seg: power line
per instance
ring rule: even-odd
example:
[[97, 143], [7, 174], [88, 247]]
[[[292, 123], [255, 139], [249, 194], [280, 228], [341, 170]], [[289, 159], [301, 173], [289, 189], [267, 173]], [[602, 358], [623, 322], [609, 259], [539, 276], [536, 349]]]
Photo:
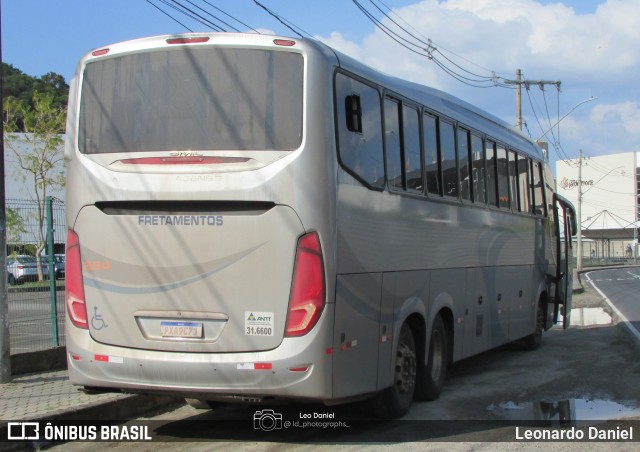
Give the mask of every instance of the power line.
[[[468, 63], [486, 71], [486, 72], [491, 73], [493, 77], [496, 77], [495, 71], [485, 67], [462, 56], [444, 47], [439, 43], [434, 42], [423, 34], [398, 14], [394, 11], [386, 4], [381, 0], [375, 0], [384, 6], [388, 12], [396, 17], [410, 28], [416, 33], [433, 44], [433, 45], [437, 46], [440, 51], [444, 50], [449, 53], [460, 59], [465, 61]], [[374, 1], [370, 0], [372, 3]]]
[[255, 4], [264, 10], [269, 14], [294, 33], [298, 35], [300, 38], [304, 38], [303, 33], [310, 37], [313, 36], [312, 35], [284, 18], [275, 12], [256, 0], [253, 0]]
[[[176, 0], [169, 0], [173, 3], [179, 8], [183, 8], [178, 10], [182, 12], [198, 22], [212, 29], [212, 30], [222, 32], [227, 30], [214, 23], [191, 9], [180, 2]], [[164, 3], [166, 3], [166, 0], [160, 0]], [[185, 0], [190, 3], [192, 3], [188, 0]]]
[[245, 23], [221, 9], [212, 4], [209, 1], [205, 0], [201, 0], [205, 3], [216, 10], [240, 24], [253, 31], [258, 34], [262, 34], [259, 31], [249, 25]]
[[[225, 25], [235, 31], [237, 32], [241, 31], [229, 24], [210, 12], [199, 6], [195, 4], [190, 0], [184, 0], [186, 1], [190, 4], [215, 20]], [[224, 28], [223, 30], [221, 26], [219, 27], [224, 31], [229, 31], [225, 29]], [[220, 26], [218, 25], [216, 24], [216, 26]]]
[[[545, 84], [554, 84], [558, 89], [558, 96], [557, 107], [559, 112], [559, 105], [560, 81], [534, 80], [510, 80], [497, 74], [497, 73], [443, 48], [417, 30], [381, 0], [369, 0], [375, 11], [366, 7], [361, 0], [352, 0], [353, 4], [382, 32], [404, 48], [431, 61], [448, 75], [462, 83], [472, 87], [481, 88], [499, 87], [517, 90], [517, 123], [521, 130], [523, 122], [519, 97], [521, 85], [529, 90], [530, 85], [538, 85], [543, 89], [544, 109], [540, 109], [542, 113], [538, 115], [529, 94], [530, 104], [540, 130], [544, 130], [541, 118], [542, 116], [550, 125], [552, 121], [544, 89]], [[552, 144], [559, 156], [566, 158], [566, 153], [561, 146], [559, 125], [556, 124], [557, 133], [551, 126]], [[443, 50], [454, 56], [458, 61], [462, 60], [485, 71], [490, 74], [484, 75], [468, 68], [446, 55]]]
[[[432, 52], [437, 52], [447, 61], [462, 71], [472, 76], [477, 77], [474, 81], [480, 82], [485, 81], [490, 81], [494, 84], [498, 84], [496, 79], [495, 72], [488, 69], [482, 68], [492, 74], [490, 77], [481, 75], [466, 69], [441, 52], [442, 47], [439, 45], [436, 47], [432, 40], [425, 36], [394, 12], [385, 4], [379, 0], [378, 3], [382, 4], [386, 9], [413, 30], [416, 34], [412, 33], [398, 23], [373, 0], [369, 0], [381, 14], [412, 39], [432, 50], [430, 53], [431, 60], [433, 57]], [[397, 33], [392, 33], [410, 45], [416, 45], [406, 39], [401, 37]], [[385, 26], [380, 22], [375, 20], [391, 32], [390, 28]], [[451, 53], [460, 59], [460, 57], [452, 52], [447, 50], [447, 52]], [[421, 35], [424, 39], [418, 38], [415, 34]], [[359, 3], [355, 2], [357, 6], [362, 7]], [[365, 8], [365, 14], [369, 14], [367, 10], [367, 13]], [[473, 64], [469, 60], [465, 60]]]
[[170, 14], [158, 6], [154, 4], [151, 0], [146, 0], [146, 2], [150, 4], [152, 6], [157, 9], [164, 14], [180, 25], [188, 30], [188, 31], [192, 32], [194, 31], [178, 20]]
[[433, 41], [420, 33], [412, 27], [414, 34], [389, 15], [393, 14], [405, 23], [408, 23], [394, 12], [384, 3], [379, 0], [377, 1], [389, 11], [389, 14], [373, 0], [368, 0], [381, 15], [383, 19], [387, 19], [392, 25], [387, 25], [358, 0], [351, 0], [354, 4], [374, 25], [389, 37], [409, 51], [431, 60], [441, 69], [453, 78], [472, 87], [481, 88], [501, 87], [511, 89], [513, 88], [502, 82], [503, 78], [496, 75], [496, 71], [490, 71], [490, 75], [482, 75], [467, 69], [447, 56], [434, 45]]
[[[238, 27], [220, 17], [220, 14], [256, 33], [260, 34], [256, 29], [232, 15], [207, 0], [201, 0], [202, 4], [198, 4], [191, 0], [185, 0], [181, 1], [173, 0], [156, 0], [171, 10], [176, 11], [193, 21], [210, 29], [219, 32], [226, 32], [230, 30], [237, 32], [241, 31]], [[192, 33], [194, 30], [179, 20], [172, 14], [154, 3], [150, 0], [145, 1]], [[185, 2], [189, 5], [188, 7]], [[216, 11], [217, 13], [211, 12]]]
[[[201, 24], [216, 31], [222, 31], [219, 27], [215, 27], [209, 22], [205, 20], [200, 16], [196, 14], [175, 0], [157, 0], [161, 3], [176, 11]], [[170, 17], [177, 21], [176, 19], [171, 16]], [[194, 31], [187, 27], [190, 31]]]

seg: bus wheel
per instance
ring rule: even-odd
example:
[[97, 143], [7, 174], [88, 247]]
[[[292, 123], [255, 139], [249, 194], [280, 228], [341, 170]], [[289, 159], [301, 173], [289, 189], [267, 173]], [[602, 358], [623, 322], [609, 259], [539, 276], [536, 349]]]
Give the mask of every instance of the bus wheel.
[[398, 418], [404, 416], [408, 411], [414, 396], [416, 384], [417, 372], [417, 358], [414, 337], [411, 329], [405, 322], [401, 329], [395, 356], [394, 377], [393, 385], [387, 388], [375, 396], [372, 400], [373, 410], [376, 416], [383, 418]]
[[544, 303], [542, 297], [541, 298], [538, 303], [536, 313], [536, 324], [534, 333], [522, 339], [520, 342], [523, 348], [527, 350], [535, 350], [540, 348], [542, 341], [542, 337], [545, 326], [546, 320], [546, 311]]
[[428, 362], [426, 366], [421, 366], [418, 371], [418, 385], [416, 391], [416, 397], [418, 400], [429, 401], [436, 400], [440, 395], [444, 384], [448, 362], [449, 345], [447, 331], [441, 316], [437, 315], [432, 328], [429, 344]]

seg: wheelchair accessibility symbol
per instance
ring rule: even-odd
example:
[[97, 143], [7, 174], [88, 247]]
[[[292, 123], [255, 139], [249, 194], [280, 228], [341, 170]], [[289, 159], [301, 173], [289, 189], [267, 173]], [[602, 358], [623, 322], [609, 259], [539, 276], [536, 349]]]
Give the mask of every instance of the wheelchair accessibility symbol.
[[98, 307], [94, 305], [94, 314], [91, 320], [91, 326], [92, 326], [94, 330], [101, 330], [108, 327], [108, 326], [104, 319], [102, 315], [98, 313]]

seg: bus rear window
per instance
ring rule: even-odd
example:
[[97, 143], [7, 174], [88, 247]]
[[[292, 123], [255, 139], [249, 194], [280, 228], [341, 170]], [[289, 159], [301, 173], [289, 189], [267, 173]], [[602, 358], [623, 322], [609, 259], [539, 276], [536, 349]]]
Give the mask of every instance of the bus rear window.
[[302, 138], [303, 58], [300, 54], [278, 51], [206, 47], [198, 49], [180, 47], [170, 49], [131, 54], [88, 63], [84, 73], [82, 88], [79, 124], [79, 149], [86, 154], [152, 151], [224, 150], [293, 150], [300, 146]]

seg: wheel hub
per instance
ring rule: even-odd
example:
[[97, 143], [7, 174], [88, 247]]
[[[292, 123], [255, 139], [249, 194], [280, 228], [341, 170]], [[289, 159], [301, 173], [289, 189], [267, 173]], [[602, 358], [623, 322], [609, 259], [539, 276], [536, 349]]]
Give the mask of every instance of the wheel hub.
[[399, 392], [403, 394], [411, 391], [415, 385], [417, 369], [416, 353], [406, 344], [402, 343], [399, 344], [396, 362], [396, 384], [399, 390]]

